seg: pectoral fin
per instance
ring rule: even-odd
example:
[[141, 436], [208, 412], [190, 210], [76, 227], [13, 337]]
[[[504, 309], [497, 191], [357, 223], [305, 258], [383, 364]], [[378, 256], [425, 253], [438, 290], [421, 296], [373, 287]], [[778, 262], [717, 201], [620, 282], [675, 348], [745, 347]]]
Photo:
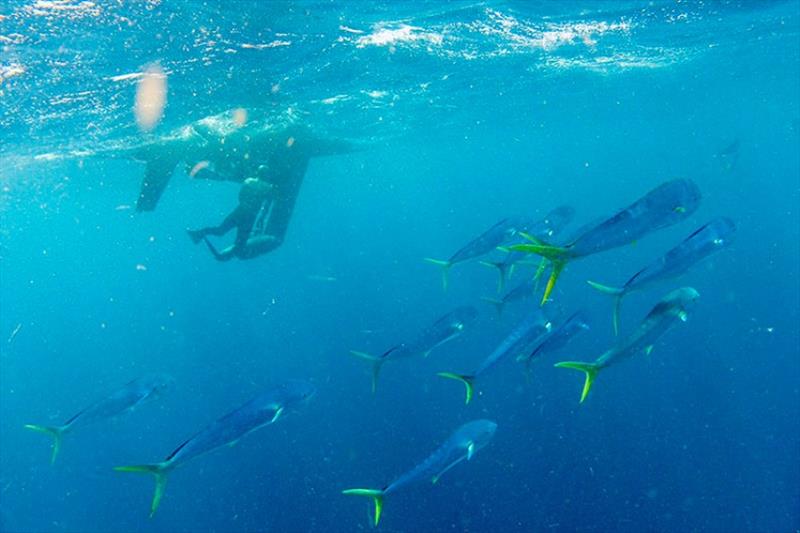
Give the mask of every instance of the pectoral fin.
[[443, 474], [445, 473], [465, 459], [465, 456], [462, 456], [457, 459], [445, 467], [438, 473], [432, 478], [432, 484], [436, 484]]

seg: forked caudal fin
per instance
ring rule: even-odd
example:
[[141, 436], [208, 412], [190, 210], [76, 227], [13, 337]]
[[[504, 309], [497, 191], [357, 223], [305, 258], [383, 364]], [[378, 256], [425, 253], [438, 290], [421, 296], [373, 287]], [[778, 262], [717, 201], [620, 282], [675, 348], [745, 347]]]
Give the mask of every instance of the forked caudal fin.
[[43, 426], [28, 424], [24, 428], [34, 431], [47, 434], [53, 437], [51, 460], [51, 464], [54, 464], [56, 458], [59, 452], [61, 446], [62, 436], [66, 429], [64, 426]]
[[114, 470], [121, 472], [147, 473], [154, 474], [156, 485], [151, 507], [150, 517], [152, 518], [158, 508], [166, 486], [167, 476], [171, 466], [169, 462], [163, 462], [159, 463], [115, 467]]
[[443, 290], [447, 290], [448, 286], [448, 282], [449, 270], [452, 266], [452, 262], [445, 260], [440, 260], [429, 258], [425, 258], [425, 261], [442, 267], [442, 276]]
[[548, 299], [562, 271], [566, 265], [569, 259], [568, 249], [562, 247], [547, 245], [528, 235], [524, 234], [522, 235], [533, 242], [530, 244], [520, 244], [511, 246], [510, 250], [539, 255], [551, 261], [552, 267], [551, 274], [546, 287], [541, 303], [542, 306]]
[[621, 301], [625, 294], [625, 289], [607, 286], [591, 281], [586, 282], [593, 288], [605, 294], [614, 296], [614, 300], [613, 317], [612, 317], [615, 336], [618, 335], [619, 329], [619, 320]]
[[380, 520], [383, 506], [384, 490], [370, 489], [349, 489], [341, 492], [346, 495], [353, 495], [373, 498], [375, 508], [374, 511], [374, 525], [377, 526]]
[[596, 377], [600, 370], [600, 367], [594, 363], [576, 362], [567, 361], [555, 364], [555, 367], [562, 368], [569, 368], [581, 371], [585, 373], [585, 380], [580, 402], [583, 403], [587, 396]]
[[464, 384], [466, 396], [465, 397], [465, 404], [469, 404], [473, 396], [474, 390], [474, 376], [467, 375], [463, 375], [447, 372], [441, 372], [437, 374], [438, 376], [462, 382]]
[[497, 291], [498, 293], [502, 292], [505, 286], [506, 280], [511, 274], [515, 265], [501, 262], [479, 261], [479, 263], [485, 266], [490, 267], [497, 269], [498, 273], [498, 280]]
[[351, 354], [355, 356], [372, 362], [372, 391], [373, 395], [376, 391], [378, 377], [382, 366], [385, 360], [383, 358], [371, 355], [363, 352], [355, 351], [350, 351]]

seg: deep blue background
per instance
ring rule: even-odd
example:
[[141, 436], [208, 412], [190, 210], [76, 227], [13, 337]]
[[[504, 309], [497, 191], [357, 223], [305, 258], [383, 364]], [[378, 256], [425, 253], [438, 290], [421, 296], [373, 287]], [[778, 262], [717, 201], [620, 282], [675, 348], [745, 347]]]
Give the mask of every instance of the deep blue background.
[[[21, 64], [26, 72], [0, 85], [0, 217], [0, 522], [7, 531], [349, 531], [369, 529], [366, 502], [340, 495], [342, 488], [382, 486], [423, 459], [461, 423], [484, 416], [499, 423], [496, 439], [473, 460], [449, 472], [439, 484], [398, 493], [386, 501], [382, 531], [786, 531], [800, 528], [800, 247], [800, 8], [798, 2], [701, 4], [571, 3], [404, 4], [314, 3], [136, 5], [38, 13], [25, 1], [1, 8], [0, 35], [20, 34], [0, 52], [0, 65]], [[235, 204], [236, 185], [175, 178], [154, 214], [115, 209], [134, 202], [143, 170], [140, 164], [101, 155], [45, 160], [34, 156], [122, 146], [139, 141], [130, 112], [134, 83], [107, 81], [157, 59], [169, 70], [170, 98], [161, 131], [235, 106], [302, 110], [316, 129], [361, 142], [367, 149], [351, 155], [312, 161], [284, 247], [263, 259], [219, 264], [186, 237], [184, 228], [218, 221]], [[588, 309], [593, 327], [562, 354], [537, 362], [529, 385], [517, 364], [508, 361], [479, 384], [476, 400], [465, 408], [461, 385], [435, 377], [437, 370], [468, 371], [490, 352], [532, 303], [517, 305], [500, 319], [478, 297], [494, 294], [495, 273], [475, 263], [453, 268], [450, 291], [442, 294], [439, 272], [421, 258], [444, 257], [505, 215], [542, 214], [564, 202], [576, 207], [579, 224], [623, 206], [673, 176], [694, 178], [705, 197], [692, 219], [636, 243], [568, 266], [557, 288], [552, 309]], [[734, 244], [681, 279], [625, 299], [622, 328], [628, 332], [661, 296], [679, 283], [695, 286], [702, 296], [692, 317], [659, 341], [651, 359], [632, 360], [601, 375], [585, 405], [578, 405], [582, 377], [551, 366], [559, 359], [594, 359], [612, 343], [610, 300], [584, 285], [587, 278], [614, 285], [718, 214], [732, 217], [740, 227]], [[157, 516], [147, 519], [153, 480], [111, 472], [112, 465], [157, 461], [201, 427], [270, 385], [289, 377], [310, 378], [320, 390], [307, 409], [173, 473]], [[23, 423], [57, 424], [130, 379], [157, 370], [177, 380], [169, 394], [122, 417], [66, 436], [58, 463], [51, 468], [46, 438], [22, 429]], [[479, 324], [429, 358], [385, 365], [376, 397], [370, 395], [368, 366], [347, 354], [353, 349], [380, 353], [464, 302], [481, 307]], [[597, 45], [587, 46], [578, 38], [549, 50], [519, 41], [544, 27], [588, 21], [629, 22], [628, 31], [593, 32]], [[359, 47], [353, 39], [378, 32], [381, 24], [396, 29], [404, 23], [444, 37], [440, 44], [423, 40]], [[738, 138], [741, 153], [731, 170], [715, 154]], [[293, 44], [255, 51], [240, 45], [277, 40]], [[17, 324], [23, 325], [13, 342], [5, 341]], [[331, 105], [321, 99], [350, 95]], [[63, 104], [58, 98], [88, 92]]]

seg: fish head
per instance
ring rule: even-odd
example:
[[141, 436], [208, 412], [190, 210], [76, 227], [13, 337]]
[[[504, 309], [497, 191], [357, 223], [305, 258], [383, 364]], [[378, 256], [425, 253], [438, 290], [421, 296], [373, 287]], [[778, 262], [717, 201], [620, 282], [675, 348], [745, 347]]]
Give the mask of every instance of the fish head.
[[672, 208], [671, 223], [677, 222], [686, 218], [696, 211], [699, 206], [702, 196], [699, 188], [696, 183], [691, 180], [685, 179], [680, 179], [668, 182], [661, 187], [664, 198], [671, 202]]
[[462, 429], [467, 436], [469, 441], [478, 449], [482, 448], [490, 442], [493, 438], [497, 428], [497, 424], [493, 421], [485, 419], [479, 419], [465, 424]]
[[165, 374], [158, 374], [146, 378], [148, 382], [147, 386], [150, 388], [152, 396], [159, 397], [166, 391], [170, 389], [174, 386], [175, 381], [172, 376]]
[[292, 380], [284, 384], [284, 387], [293, 398], [299, 402], [304, 402], [310, 400], [316, 393], [316, 387], [311, 382], [303, 380]]
[[478, 311], [472, 306], [463, 306], [454, 311], [452, 317], [451, 325], [453, 329], [460, 331], [476, 319], [478, 315]]
[[670, 314], [677, 316], [683, 320], [685, 320], [688, 312], [693, 308], [700, 295], [698, 291], [691, 287], [682, 287], [671, 292], [665, 297], [664, 302], [669, 306]]

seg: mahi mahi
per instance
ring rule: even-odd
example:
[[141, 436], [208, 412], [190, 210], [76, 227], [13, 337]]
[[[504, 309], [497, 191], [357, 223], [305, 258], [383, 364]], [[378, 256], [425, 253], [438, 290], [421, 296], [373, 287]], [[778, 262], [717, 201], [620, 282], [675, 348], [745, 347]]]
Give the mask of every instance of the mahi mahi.
[[518, 357], [518, 361], [525, 362], [526, 373], [528, 373], [533, 360], [537, 359], [547, 353], [551, 353], [564, 347], [578, 334], [589, 329], [588, 320], [584, 311], [578, 311], [565, 320], [562, 324], [554, 328], [541, 339], [532, 349], [529, 353]]
[[564, 246], [552, 246], [530, 235], [531, 243], [510, 246], [512, 250], [521, 251], [542, 256], [550, 260], [552, 269], [542, 300], [542, 305], [548, 300], [557, 280], [567, 263], [576, 259], [632, 243], [654, 231], [677, 223], [687, 218], [698, 208], [701, 197], [700, 192], [696, 184], [690, 180], [680, 179], [666, 182], [652, 190], [632, 204], [606, 220], [593, 226], [570, 243]]
[[720, 217], [711, 221], [697, 230], [680, 243], [665, 254], [633, 275], [622, 287], [610, 287], [591, 281], [587, 281], [592, 287], [606, 294], [614, 296], [613, 324], [615, 334], [618, 334], [620, 308], [623, 297], [632, 292], [643, 289], [658, 282], [679, 277], [696, 264], [725, 247], [732, 241], [732, 237], [736, 230], [734, 222], [724, 217]]
[[409, 342], [396, 345], [379, 356], [357, 351], [351, 351], [352, 354], [372, 362], [372, 391], [375, 392], [379, 373], [383, 364], [388, 361], [420, 355], [427, 357], [434, 349], [459, 336], [463, 333], [465, 328], [475, 320], [478, 314], [476, 309], [470, 306], [461, 306], [442, 316]]
[[466, 396], [465, 403], [469, 403], [473, 396], [475, 382], [477, 378], [496, 366], [502, 360], [510, 356], [516, 356], [523, 352], [550, 330], [551, 326], [540, 309], [536, 309], [525, 317], [480, 365], [476, 370], [469, 374], [459, 374], [448, 372], [441, 372], [437, 374], [441, 377], [456, 380], [464, 383]]
[[[547, 241], [558, 236], [574, 217], [575, 209], [569, 206], [559, 206], [548, 213], [543, 219], [532, 222], [524, 227], [524, 231], [535, 238]], [[506, 282], [514, 272], [515, 265], [523, 260], [528, 254], [521, 252], [504, 249], [508, 252], [502, 261], [481, 261], [482, 264], [495, 268], [498, 272], [498, 292], [502, 291]]]
[[521, 231], [525, 231], [526, 225], [525, 221], [518, 217], [504, 218], [481, 234], [467, 243], [458, 250], [448, 260], [441, 260], [426, 258], [426, 261], [442, 267], [442, 281], [444, 289], [447, 290], [449, 269], [456, 264], [471, 260], [489, 253], [507, 242]]
[[699, 296], [698, 292], [689, 286], [675, 290], [666, 295], [648, 314], [637, 329], [633, 333], [606, 352], [593, 362], [559, 362], [555, 366], [561, 368], [569, 368], [585, 372], [585, 381], [580, 401], [582, 403], [586, 398], [597, 375], [600, 371], [642, 352], [650, 354], [656, 341], [676, 323], [687, 320], [689, 311], [694, 305]]
[[277, 387], [266, 391], [233, 411], [223, 416], [180, 445], [160, 463], [115, 467], [115, 471], [126, 472], [149, 473], [155, 476], [156, 486], [151, 506], [150, 517], [154, 515], [163, 496], [168, 474], [177, 467], [199, 456], [226, 445], [233, 446], [245, 435], [277, 421], [281, 416], [304, 403], [315, 393], [315, 387], [307, 381], [289, 380]]
[[424, 461], [411, 470], [404, 474], [382, 489], [352, 489], [344, 490], [342, 494], [369, 497], [375, 502], [374, 523], [376, 527], [380, 521], [384, 498], [388, 495], [406, 486], [419, 482], [430, 482], [435, 484], [443, 474], [464, 460], [471, 460], [475, 453], [489, 443], [496, 432], [497, 424], [491, 420], [480, 419], [465, 424], [458, 429], [438, 448]]
[[157, 397], [173, 383], [172, 377], [164, 375], [150, 375], [133, 380], [107, 397], [87, 407], [70, 418], [63, 424], [59, 426], [45, 426], [29, 424], [23, 427], [31, 430], [47, 434], [53, 437], [51, 464], [54, 463], [60, 449], [63, 435], [78, 428], [102, 421], [131, 410], [149, 399]]

